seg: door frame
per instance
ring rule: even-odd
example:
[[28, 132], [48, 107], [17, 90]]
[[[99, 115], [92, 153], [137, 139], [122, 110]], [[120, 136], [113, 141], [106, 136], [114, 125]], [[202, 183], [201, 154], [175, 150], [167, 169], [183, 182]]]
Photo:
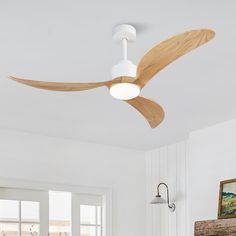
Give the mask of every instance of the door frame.
[[101, 187], [95, 187], [83, 186], [64, 184], [53, 183], [49, 183], [34, 181], [23, 180], [6, 178], [1, 178], [0, 176], [0, 187], [19, 189], [33, 190], [50, 191], [61, 191], [70, 192], [73, 194], [88, 194], [101, 195], [102, 197], [103, 219], [102, 218], [103, 226], [103, 236], [112, 236], [112, 190], [111, 188]]

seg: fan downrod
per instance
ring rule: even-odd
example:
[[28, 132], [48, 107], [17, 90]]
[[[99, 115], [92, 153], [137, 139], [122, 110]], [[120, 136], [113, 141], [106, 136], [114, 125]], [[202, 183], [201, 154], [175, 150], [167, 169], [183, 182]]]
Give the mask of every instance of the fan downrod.
[[123, 59], [117, 64], [112, 67], [112, 79], [116, 79], [116, 78], [124, 76], [127, 77], [131, 77], [135, 78], [136, 76], [137, 66], [133, 64], [129, 59], [128, 61], [128, 52], [127, 48], [128, 46], [128, 42], [134, 42], [136, 39], [136, 29], [131, 25], [126, 24], [122, 24], [117, 26], [113, 29], [113, 39], [117, 42], [122, 42]]

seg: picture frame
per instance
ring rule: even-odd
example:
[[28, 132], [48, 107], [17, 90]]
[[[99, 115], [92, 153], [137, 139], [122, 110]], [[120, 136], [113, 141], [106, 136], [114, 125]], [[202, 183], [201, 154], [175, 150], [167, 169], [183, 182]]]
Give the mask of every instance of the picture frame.
[[230, 180], [221, 181], [220, 184], [219, 196], [218, 211], [218, 219], [225, 219], [232, 218], [236, 218], [236, 179], [228, 179]]

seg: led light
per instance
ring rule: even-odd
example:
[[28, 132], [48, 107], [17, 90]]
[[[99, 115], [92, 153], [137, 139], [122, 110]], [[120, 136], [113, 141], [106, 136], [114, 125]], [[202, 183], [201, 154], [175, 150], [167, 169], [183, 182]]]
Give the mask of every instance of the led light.
[[131, 83], [118, 83], [111, 86], [110, 91], [111, 96], [112, 96], [117, 99], [124, 100], [129, 100], [136, 97], [140, 94], [140, 87], [138, 85]]

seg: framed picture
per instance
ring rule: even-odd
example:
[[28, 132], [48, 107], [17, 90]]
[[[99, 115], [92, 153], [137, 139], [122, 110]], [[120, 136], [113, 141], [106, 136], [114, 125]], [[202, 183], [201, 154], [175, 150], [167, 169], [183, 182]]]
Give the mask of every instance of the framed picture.
[[218, 219], [236, 218], [236, 179], [230, 179], [232, 180], [228, 180], [220, 182], [219, 200], [218, 211]]

